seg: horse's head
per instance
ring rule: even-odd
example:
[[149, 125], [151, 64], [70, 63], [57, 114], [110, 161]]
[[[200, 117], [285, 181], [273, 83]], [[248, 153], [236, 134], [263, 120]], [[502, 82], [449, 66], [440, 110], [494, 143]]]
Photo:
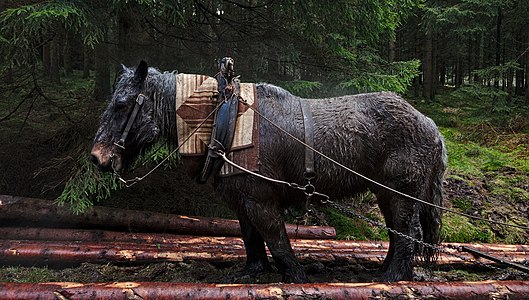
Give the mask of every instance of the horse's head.
[[154, 93], [148, 91], [147, 83], [150, 70], [145, 62], [141, 61], [135, 71], [123, 66], [123, 71], [116, 81], [114, 93], [108, 106], [101, 117], [100, 126], [95, 137], [91, 153], [91, 160], [103, 171], [119, 171], [130, 164], [146, 146], [150, 146], [160, 133], [159, 128], [155, 121], [153, 99], [148, 98]]

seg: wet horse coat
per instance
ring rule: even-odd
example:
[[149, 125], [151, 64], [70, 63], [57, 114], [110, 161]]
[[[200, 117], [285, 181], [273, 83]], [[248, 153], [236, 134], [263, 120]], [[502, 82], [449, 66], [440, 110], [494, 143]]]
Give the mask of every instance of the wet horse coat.
[[[419, 112], [399, 96], [393, 93], [382, 92], [321, 99], [308, 99], [313, 116], [315, 149], [350, 168], [387, 186], [437, 205], [442, 205], [442, 179], [446, 166], [446, 152], [443, 139], [433, 121]], [[161, 73], [141, 62], [136, 70], [125, 68], [116, 85], [116, 91], [101, 119], [101, 125], [96, 135], [92, 152], [92, 160], [103, 170], [122, 169], [133, 160], [140, 152], [159, 138], [176, 139], [175, 112], [170, 103], [174, 103], [174, 73]], [[270, 270], [265, 248], [265, 242], [285, 282], [306, 282], [307, 278], [291, 247], [286, 233], [282, 216], [284, 208], [302, 203], [307, 199], [301, 191], [245, 174], [221, 178], [217, 177], [214, 184], [217, 191], [237, 212], [247, 253], [246, 272], [253, 274]], [[332, 200], [348, 199], [354, 202], [353, 196], [371, 190], [375, 195], [388, 227], [431, 244], [438, 244], [441, 219], [441, 210], [414, 201], [369, 183], [319, 155], [315, 155], [314, 166], [317, 177], [312, 181], [317, 191], [329, 195]], [[261, 120], [259, 124], [260, 174], [289, 182], [304, 183], [304, 146], [284, 134], [269, 122]], [[299, 98], [278, 87], [265, 83], [256, 86], [260, 114], [303, 141], [304, 130]], [[385, 281], [412, 280], [413, 262], [415, 256], [422, 255], [428, 260], [435, 254], [428, 249], [421, 249], [408, 239], [390, 234], [390, 246], [383, 267]], [[140, 92], [149, 97], [134, 122], [124, 149], [114, 146], [132, 110], [135, 99]], [[197, 175], [201, 167], [197, 159], [183, 159], [191, 172]]]

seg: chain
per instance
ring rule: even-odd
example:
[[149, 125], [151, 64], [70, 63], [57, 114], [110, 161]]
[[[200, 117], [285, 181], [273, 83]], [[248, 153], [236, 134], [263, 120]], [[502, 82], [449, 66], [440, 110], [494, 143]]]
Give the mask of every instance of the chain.
[[[452, 252], [446, 249], [446, 248], [462, 252], [460, 248], [456, 246], [448, 244], [443, 246], [430, 244], [391, 228], [380, 222], [371, 219], [361, 214], [355, 212], [351, 210], [345, 208], [330, 200], [325, 201], [332, 207], [347, 215], [360, 219], [372, 225], [386, 230], [392, 233], [397, 236], [404, 238], [413, 242], [423, 247], [431, 249], [439, 253], [443, 253], [450, 256], [455, 257], [463, 261], [483, 267], [491, 270], [498, 271], [503, 271], [504, 269], [488, 264], [482, 262], [478, 260], [474, 259], [458, 254]], [[509, 274], [512, 275], [525, 276], [520, 272], [509, 271]]]

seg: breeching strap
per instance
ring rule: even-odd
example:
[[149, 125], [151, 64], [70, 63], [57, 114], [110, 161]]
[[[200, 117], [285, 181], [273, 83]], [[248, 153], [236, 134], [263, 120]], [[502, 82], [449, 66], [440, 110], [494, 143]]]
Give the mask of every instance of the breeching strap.
[[131, 114], [129, 117], [127, 124], [123, 132], [121, 137], [117, 143], [113, 144], [122, 149], [125, 149], [124, 144], [130, 130], [133, 124], [139, 110], [143, 104], [145, 100], [146, 96], [144, 94], [140, 93], [136, 99], [135, 105]]

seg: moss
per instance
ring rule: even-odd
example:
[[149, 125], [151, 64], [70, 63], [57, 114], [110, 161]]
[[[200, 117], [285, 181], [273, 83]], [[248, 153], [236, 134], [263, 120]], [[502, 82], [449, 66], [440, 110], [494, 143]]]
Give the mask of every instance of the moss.
[[47, 282], [55, 280], [55, 272], [45, 267], [40, 268], [34, 267], [22, 267], [12, 266], [10, 267], [6, 267], [0, 268], [0, 282], [28, 283], [35, 282]]
[[377, 227], [373, 227], [365, 221], [358, 219], [353, 219], [346, 216], [334, 209], [328, 209], [326, 213], [328, 220], [329, 225], [335, 227], [337, 234], [337, 239], [356, 240], [387, 240], [388, 236], [386, 231]]
[[489, 243], [494, 241], [494, 235], [488, 224], [479, 222], [476, 225], [468, 221], [468, 218], [459, 215], [447, 214], [443, 218], [443, 225], [441, 229], [441, 239], [445, 242], [477, 242], [475, 241]]
[[470, 200], [465, 198], [457, 198], [452, 200], [453, 205], [458, 208], [462, 211], [468, 211], [472, 208], [472, 204]]

